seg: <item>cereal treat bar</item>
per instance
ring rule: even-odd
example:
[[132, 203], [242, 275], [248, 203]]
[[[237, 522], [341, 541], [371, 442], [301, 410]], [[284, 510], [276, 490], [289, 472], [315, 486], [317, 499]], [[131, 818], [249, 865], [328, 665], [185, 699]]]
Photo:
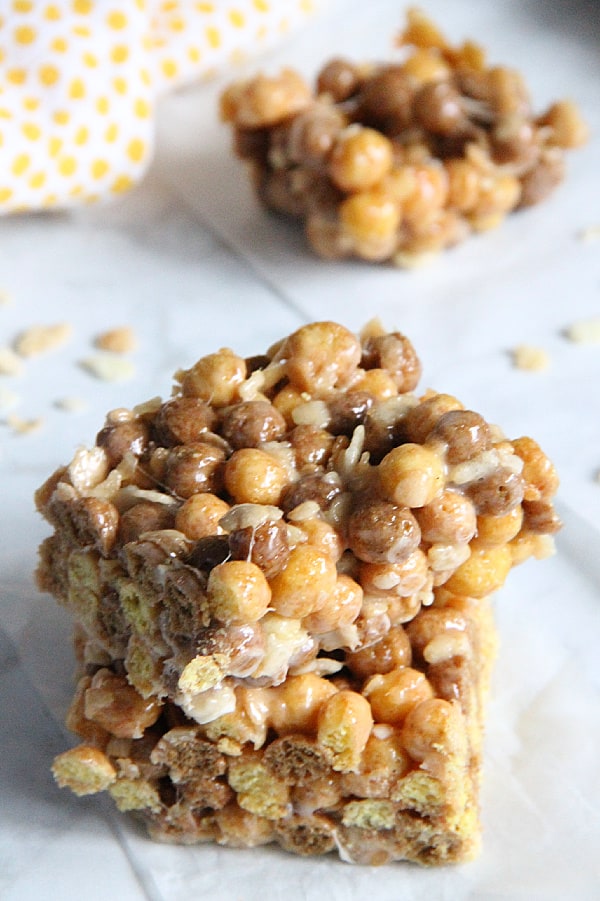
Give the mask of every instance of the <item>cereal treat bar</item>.
[[375, 865], [403, 858], [429, 865], [469, 859], [477, 850], [483, 704], [496, 641], [489, 600], [515, 563], [550, 554], [559, 522], [551, 502], [558, 483], [554, 468], [535, 441], [525, 436], [512, 441], [450, 394], [415, 393], [421, 366], [408, 338], [371, 322], [358, 337], [339, 324], [318, 321], [299, 329], [261, 355], [245, 359], [224, 348], [176, 374], [173, 397], [110, 412], [91, 450], [81, 449], [37, 491], [38, 508], [55, 530], [41, 545], [38, 584], [68, 609], [75, 620], [75, 647], [81, 673], [66, 722], [82, 743], [57, 757], [53, 769], [57, 782], [81, 795], [107, 790], [121, 811], [138, 811], [156, 840], [187, 843], [213, 841], [236, 848], [275, 842], [298, 855], [320, 855], [336, 849], [343, 860]]
[[471, 233], [493, 229], [511, 211], [543, 201], [564, 177], [564, 151], [585, 143], [589, 131], [571, 101], [554, 102], [542, 115], [534, 115], [523, 78], [516, 70], [487, 64], [483, 49], [469, 40], [459, 47], [451, 46], [433, 23], [416, 10], [411, 10], [398, 42], [404, 56], [395, 63], [359, 65], [344, 59], [333, 59], [319, 72], [314, 92], [298, 73], [288, 68], [275, 77], [262, 75], [230, 86], [221, 97], [221, 117], [233, 126], [235, 153], [247, 163], [259, 199], [268, 208], [303, 220], [309, 243], [319, 256], [331, 259], [350, 257], [405, 266], [417, 265], [432, 254], [462, 241]]

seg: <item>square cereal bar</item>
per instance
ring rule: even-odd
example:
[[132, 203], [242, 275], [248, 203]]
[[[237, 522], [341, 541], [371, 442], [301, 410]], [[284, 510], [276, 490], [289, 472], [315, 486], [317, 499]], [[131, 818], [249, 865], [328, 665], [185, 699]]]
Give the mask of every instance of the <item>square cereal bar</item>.
[[484, 701], [496, 640], [489, 599], [517, 562], [550, 554], [559, 522], [551, 502], [558, 483], [553, 466], [532, 438], [511, 439], [448, 393], [415, 393], [421, 368], [409, 339], [372, 321], [359, 337], [334, 322], [317, 322], [303, 327], [260, 355], [246, 359], [225, 348], [177, 374], [172, 398], [110, 412], [93, 448], [80, 450], [37, 491], [37, 505], [54, 530], [41, 547], [37, 581], [73, 614], [80, 674], [66, 722], [82, 743], [56, 758], [53, 769], [58, 783], [81, 795], [107, 790], [120, 810], [139, 814], [156, 840], [247, 847], [274, 842], [294, 854], [317, 855], [336, 850], [343, 860], [373, 865], [406, 858], [427, 865], [466, 860], [476, 852]]

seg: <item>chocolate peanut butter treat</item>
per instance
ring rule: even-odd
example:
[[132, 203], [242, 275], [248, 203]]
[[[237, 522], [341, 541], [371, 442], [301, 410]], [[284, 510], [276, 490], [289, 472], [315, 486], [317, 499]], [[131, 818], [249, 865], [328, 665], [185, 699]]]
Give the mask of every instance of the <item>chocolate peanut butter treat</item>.
[[586, 142], [588, 130], [572, 101], [553, 102], [541, 115], [534, 112], [524, 79], [517, 70], [488, 63], [483, 48], [471, 41], [453, 47], [430, 20], [413, 8], [397, 41], [399, 52], [395, 62], [363, 64], [337, 58], [323, 65], [313, 90], [298, 73], [288, 69], [275, 76], [260, 75], [248, 81], [233, 83], [221, 97], [221, 116], [233, 128], [235, 154], [245, 161], [260, 201], [270, 209], [302, 220], [308, 241], [318, 255], [331, 259], [354, 257], [376, 262], [390, 261], [399, 266], [414, 266], [430, 255], [463, 241], [469, 235], [497, 227], [509, 212], [543, 201], [564, 178], [564, 152]]
[[516, 563], [550, 554], [559, 522], [551, 502], [558, 484], [554, 467], [531, 437], [512, 440], [449, 394], [415, 392], [421, 366], [408, 338], [371, 322], [359, 337], [332, 321], [304, 326], [251, 361], [224, 348], [176, 374], [173, 397], [110, 412], [93, 448], [82, 449], [37, 492], [37, 505], [54, 530], [40, 548], [38, 584], [73, 614], [79, 677], [66, 722], [82, 743], [58, 756], [53, 767], [57, 782], [81, 795], [107, 790], [121, 811], [136, 811], [156, 840], [186, 843], [212, 841], [239, 848], [275, 842], [292, 853], [315, 856], [336, 850], [344, 860], [370, 864], [406, 859], [429, 865], [465, 860], [475, 855], [479, 839], [478, 806], [484, 701], [495, 645], [490, 599]]

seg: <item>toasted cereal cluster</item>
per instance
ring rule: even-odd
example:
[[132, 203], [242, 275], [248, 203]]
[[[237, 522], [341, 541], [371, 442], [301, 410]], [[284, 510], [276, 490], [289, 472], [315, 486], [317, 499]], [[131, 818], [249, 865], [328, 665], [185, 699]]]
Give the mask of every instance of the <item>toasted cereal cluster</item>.
[[141, 813], [155, 839], [187, 843], [211, 841], [240, 848], [275, 842], [285, 849], [305, 856], [337, 850], [345, 861], [378, 864], [402, 858], [433, 865], [472, 857], [478, 840], [477, 794], [481, 753], [482, 705], [494, 648], [494, 632], [488, 599], [517, 562], [550, 554], [559, 522], [551, 501], [558, 484], [554, 468], [535, 441], [526, 436], [512, 441], [448, 393], [415, 394], [421, 366], [408, 338], [371, 322], [359, 337], [334, 322], [315, 322], [301, 328], [260, 356], [244, 359], [228, 348], [206, 356], [177, 376], [173, 397], [110, 412], [93, 448], [80, 450], [37, 491], [37, 506], [55, 530], [41, 546], [37, 582], [73, 614], [80, 676], [66, 723], [83, 743], [59, 756], [53, 765], [57, 782], [81, 795], [108, 790], [120, 810]]
[[235, 153], [247, 162], [259, 198], [266, 207], [303, 220], [308, 241], [319, 256], [331, 259], [349, 257], [413, 267], [431, 254], [457, 244], [473, 233], [497, 227], [509, 212], [543, 201], [564, 177], [564, 151], [584, 144], [589, 131], [572, 101], [554, 102], [542, 115], [534, 115], [526, 86], [519, 72], [503, 66], [488, 66], [482, 47], [470, 41], [453, 48], [430, 20], [415, 9], [408, 11], [406, 27], [397, 40], [405, 58], [395, 63], [359, 65], [337, 57], [326, 64], [318, 75], [314, 93], [297, 72], [288, 69], [273, 78], [263, 75], [231, 85], [221, 97], [222, 118], [233, 125]]

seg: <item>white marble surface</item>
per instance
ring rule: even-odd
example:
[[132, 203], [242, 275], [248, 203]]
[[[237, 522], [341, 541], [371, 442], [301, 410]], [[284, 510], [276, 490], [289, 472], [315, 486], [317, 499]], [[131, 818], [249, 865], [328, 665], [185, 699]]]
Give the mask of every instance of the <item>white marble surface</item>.
[[[229, 134], [215, 121], [216, 84], [168, 98], [159, 114], [159, 155], [145, 183], [113, 206], [63, 215], [22, 217], [0, 221], [0, 289], [13, 296], [13, 305], [0, 307], [0, 346], [32, 323], [70, 321], [75, 338], [62, 351], [32, 360], [21, 377], [0, 382], [20, 396], [19, 416], [45, 418], [40, 432], [20, 437], [1, 426], [0, 479], [0, 897], [11, 901], [97, 899], [172, 901], [206, 894], [227, 901], [254, 901], [268, 892], [273, 899], [408, 899], [598, 899], [600, 881], [600, 659], [597, 650], [600, 627], [600, 483], [600, 347], [571, 345], [560, 333], [574, 320], [600, 315], [600, 244], [580, 241], [580, 230], [600, 223], [600, 10], [595, 0], [480, 0], [432, 0], [426, 7], [456, 39], [474, 34], [488, 46], [492, 58], [523, 70], [539, 107], [560, 95], [577, 98], [593, 128], [591, 144], [570, 156], [568, 180], [548, 203], [512, 218], [499, 232], [474, 239], [426, 269], [409, 273], [351, 263], [325, 264], [308, 255], [299, 232], [259, 211], [229, 150]], [[480, 860], [462, 868], [431, 872], [400, 865], [369, 871], [333, 861], [299, 861], [270, 848], [252, 852], [152, 845], [128, 820], [117, 817], [102, 799], [78, 800], [55, 787], [48, 772], [52, 757], [70, 741], [60, 723], [71, 692], [72, 661], [67, 616], [32, 586], [37, 544], [47, 533], [30, 500], [36, 486], [81, 443], [92, 443], [106, 410], [168, 393], [173, 370], [220, 346], [230, 345], [243, 354], [257, 352], [310, 318], [335, 318], [355, 328], [374, 315], [410, 334], [424, 362], [424, 385], [452, 392], [513, 435], [532, 433], [556, 461], [562, 477], [560, 503], [566, 526], [554, 560], [517, 569], [497, 603], [502, 645], [490, 707], [483, 803], [485, 842]], [[334, 50], [361, 58], [386, 56], [400, 17], [397, 2], [337, 0], [329, 12], [263, 64], [274, 69], [285, 59], [310, 74]], [[91, 340], [103, 327], [131, 323], [140, 336], [135, 379], [119, 385], [94, 381], [77, 363], [92, 352]], [[513, 370], [508, 350], [521, 342], [544, 346], [553, 358], [549, 372], [534, 374]], [[88, 409], [76, 414], [57, 409], [54, 402], [67, 395], [84, 399]]]

